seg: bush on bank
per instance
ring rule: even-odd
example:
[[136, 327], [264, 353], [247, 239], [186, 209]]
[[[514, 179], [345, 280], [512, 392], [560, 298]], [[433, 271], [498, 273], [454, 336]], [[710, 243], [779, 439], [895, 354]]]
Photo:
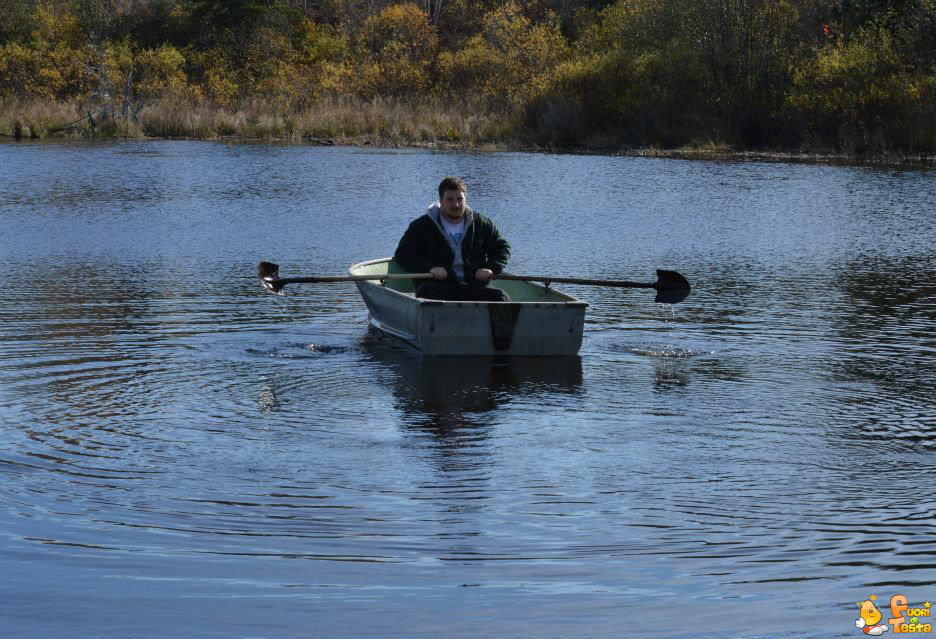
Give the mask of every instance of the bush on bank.
[[420, 143], [528, 143], [558, 147], [678, 147], [716, 144], [739, 149], [936, 152], [936, 0], [619, 0], [455, 0], [324, 2], [233, 0], [7, 0], [0, 7], [0, 131], [4, 135], [104, 134], [204, 137], [235, 136], [368, 138]]

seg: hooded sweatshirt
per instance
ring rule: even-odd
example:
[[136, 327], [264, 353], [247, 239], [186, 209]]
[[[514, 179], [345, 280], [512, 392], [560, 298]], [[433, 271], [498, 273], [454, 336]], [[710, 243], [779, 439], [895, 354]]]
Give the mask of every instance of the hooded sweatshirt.
[[510, 256], [510, 246], [500, 234], [495, 224], [487, 217], [467, 207], [462, 221], [461, 238], [457, 237], [458, 225], [447, 225], [441, 214], [441, 206], [437, 201], [421, 216], [411, 223], [401, 239], [394, 256], [398, 264], [409, 272], [428, 272], [432, 267], [441, 266], [447, 268], [450, 281], [462, 281], [468, 285], [484, 286], [488, 283], [478, 281], [474, 276], [476, 269], [487, 268], [496, 273], [501, 273]]
[[459, 222], [452, 224], [442, 214], [440, 202], [436, 202], [427, 209], [426, 214], [434, 220], [452, 248], [454, 254], [452, 268], [458, 281], [465, 282], [464, 267], [461, 245], [461, 241], [466, 234], [467, 228], [471, 226], [474, 215], [470, 208], [466, 207], [465, 213]]

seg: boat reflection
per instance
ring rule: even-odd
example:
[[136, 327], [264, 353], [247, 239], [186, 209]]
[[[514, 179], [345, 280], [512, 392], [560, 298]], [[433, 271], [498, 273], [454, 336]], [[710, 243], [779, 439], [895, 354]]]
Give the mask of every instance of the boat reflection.
[[578, 393], [582, 386], [582, 365], [580, 357], [426, 357], [414, 351], [370, 334], [363, 344], [369, 357], [390, 369], [394, 373], [383, 378], [391, 381], [397, 409], [403, 413], [406, 427], [430, 433], [443, 440], [457, 440], [471, 430], [475, 436], [484, 436], [476, 430], [490, 424], [490, 417], [495, 411], [521, 399], [527, 400], [539, 394]]
[[684, 369], [684, 362], [657, 362], [654, 367], [653, 390], [656, 393], [666, 393], [685, 388], [690, 382], [690, 377]]

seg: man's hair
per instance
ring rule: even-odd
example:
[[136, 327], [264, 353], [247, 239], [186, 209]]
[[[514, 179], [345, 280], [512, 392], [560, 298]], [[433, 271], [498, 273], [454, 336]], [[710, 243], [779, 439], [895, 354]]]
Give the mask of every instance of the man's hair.
[[465, 182], [460, 178], [453, 176], [448, 176], [443, 179], [438, 188], [440, 202], [445, 192], [451, 190], [457, 190], [467, 194], [467, 187]]

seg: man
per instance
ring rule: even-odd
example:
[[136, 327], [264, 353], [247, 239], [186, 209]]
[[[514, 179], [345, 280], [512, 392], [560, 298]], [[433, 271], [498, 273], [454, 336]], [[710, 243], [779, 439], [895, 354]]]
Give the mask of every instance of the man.
[[439, 201], [431, 206], [426, 213], [412, 222], [401, 239], [394, 256], [397, 263], [409, 272], [430, 272], [433, 276], [433, 280], [423, 280], [417, 285], [416, 296], [424, 298], [455, 301], [508, 301], [508, 297], [499, 289], [488, 286], [495, 275], [501, 273], [509, 258], [510, 250], [508, 242], [502, 238], [495, 224], [487, 217], [471, 209], [467, 204], [467, 189], [464, 181], [456, 177], [446, 177], [439, 185]]

